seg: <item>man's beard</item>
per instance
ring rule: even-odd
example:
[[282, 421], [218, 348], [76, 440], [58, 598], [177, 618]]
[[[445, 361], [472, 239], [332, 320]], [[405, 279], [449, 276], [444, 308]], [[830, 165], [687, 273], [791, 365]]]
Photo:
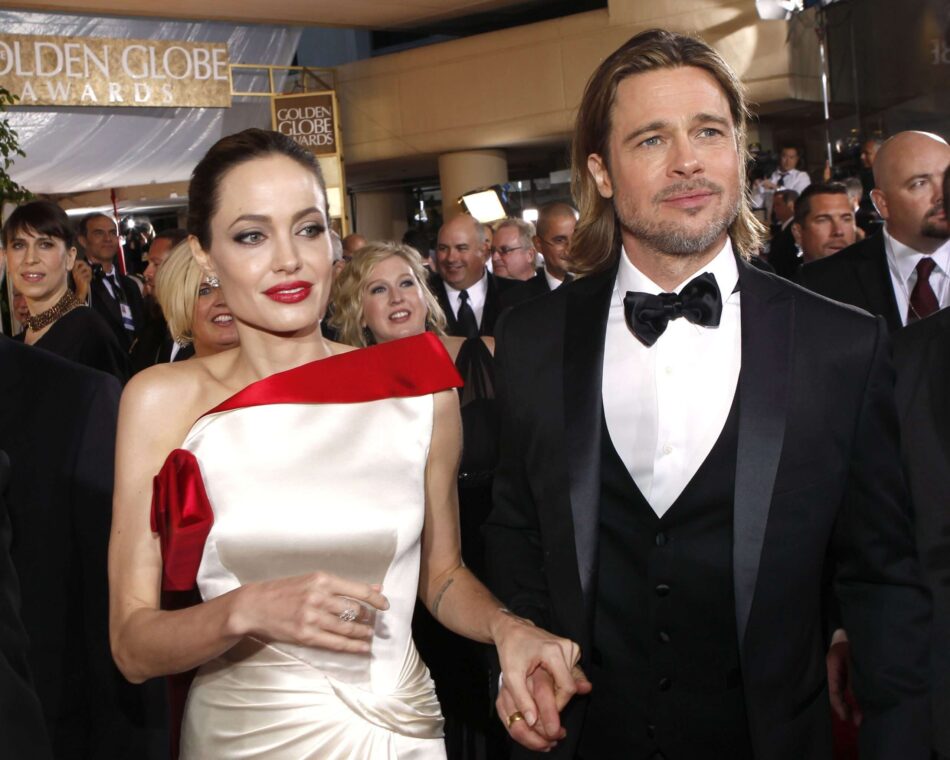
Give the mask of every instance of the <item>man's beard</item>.
[[950, 228], [946, 219], [941, 222], [933, 219], [943, 211], [942, 205], [934, 207], [928, 211], [923, 220], [921, 227], [921, 233], [926, 237], [944, 240], [950, 238]]
[[[737, 217], [739, 212], [739, 195], [737, 191], [725, 208], [698, 231], [692, 232], [685, 226], [672, 221], [657, 221], [641, 211], [637, 211], [615, 198], [614, 207], [621, 225], [629, 234], [645, 243], [655, 251], [672, 256], [696, 256], [706, 251], [716, 243]], [[724, 190], [721, 186], [705, 179], [675, 183], [658, 193], [650, 200], [653, 207], [659, 206], [665, 199], [691, 191], [704, 189], [723, 197]], [[706, 209], [686, 210], [692, 216]]]

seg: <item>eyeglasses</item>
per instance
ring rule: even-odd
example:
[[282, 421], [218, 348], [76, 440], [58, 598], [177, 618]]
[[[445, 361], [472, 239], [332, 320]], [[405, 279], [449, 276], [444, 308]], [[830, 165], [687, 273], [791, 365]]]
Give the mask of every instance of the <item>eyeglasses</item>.
[[564, 249], [568, 247], [570, 243], [570, 239], [563, 237], [558, 237], [553, 240], [549, 240], [539, 237], [540, 240], [553, 248]]
[[503, 256], [506, 256], [515, 251], [520, 250], [525, 248], [525, 246], [517, 246], [515, 247], [501, 247], [497, 248], [493, 247], [490, 250], [491, 254], [498, 253]]

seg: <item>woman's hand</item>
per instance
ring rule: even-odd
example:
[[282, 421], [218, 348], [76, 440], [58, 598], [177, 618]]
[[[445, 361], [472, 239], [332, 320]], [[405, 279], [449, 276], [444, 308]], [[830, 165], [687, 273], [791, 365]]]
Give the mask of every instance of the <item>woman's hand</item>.
[[576, 693], [587, 694], [592, 687], [578, 664], [581, 649], [573, 641], [558, 637], [507, 611], [500, 611], [501, 616], [493, 634], [502, 668], [503, 678], [496, 705], [499, 716], [513, 738], [530, 749], [546, 750], [566, 734], [560, 724], [559, 713]]
[[365, 653], [370, 651], [368, 640], [373, 636], [375, 612], [389, 609], [389, 604], [379, 587], [347, 580], [327, 573], [319, 572], [312, 574], [249, 584], [237, 590], [230, 620], [235, 635], [249, 635], [269, 641], [276, 641], [343, 652]]

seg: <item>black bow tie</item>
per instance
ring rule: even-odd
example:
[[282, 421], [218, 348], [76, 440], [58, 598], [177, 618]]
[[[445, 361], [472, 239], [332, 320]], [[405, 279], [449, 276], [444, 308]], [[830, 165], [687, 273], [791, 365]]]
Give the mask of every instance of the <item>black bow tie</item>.
[[648, 347], [653, 345], [665, 330], [670, 320], [683, 317], [693, 324], [715, 327], [719, 325], [722, 311], [722, 298], [714, 275], [707, 272], [691, 280], [679, 293], [661, 293], [657, 295], [640, 292], [627, 292], [624, 301], [625, 318], [628, 325], [638, 339]]

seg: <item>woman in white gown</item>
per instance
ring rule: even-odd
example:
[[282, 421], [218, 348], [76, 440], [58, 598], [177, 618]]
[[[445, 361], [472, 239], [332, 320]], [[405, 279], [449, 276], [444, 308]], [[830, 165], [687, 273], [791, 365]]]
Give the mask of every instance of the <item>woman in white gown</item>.
[[[430, 678], [411, 641], [410, 622], [417, 593], [439, 621], [462, 635], [496, 645], [507, 684], [519, 695], [518, 711], [507, 719], [534, 723], [539, 713], [527, 683], [538, 668], [554, 678], [564, 703], [584, 680], [576, 667], [578, 648], [508, 613], [460, 562], [455, 482], [460, 436], [455, 368], [436, 339], [425, 335], [357, 351], [323, 340], [320, 329], [332, 277], [325, 185], [313, 157], [281, 134], [249, 130], [220, 140], [196, 167], [190, 187], [189, 227], [195, 259], [225, 295], [240, 335], [240, 347], [213, 356], [154, 367], [136, 376], [123, 394], [117, 444], [117, 473], [110, 564], [112, 649], [119, 667], [132, 682], [198, 669], [184, 706], [181, 758], [371, 758], [425, 760], [444, 757], [439, 709]], [[200, 603], [178, 610], [160, 610], [160, 591], [199, 591]]]

